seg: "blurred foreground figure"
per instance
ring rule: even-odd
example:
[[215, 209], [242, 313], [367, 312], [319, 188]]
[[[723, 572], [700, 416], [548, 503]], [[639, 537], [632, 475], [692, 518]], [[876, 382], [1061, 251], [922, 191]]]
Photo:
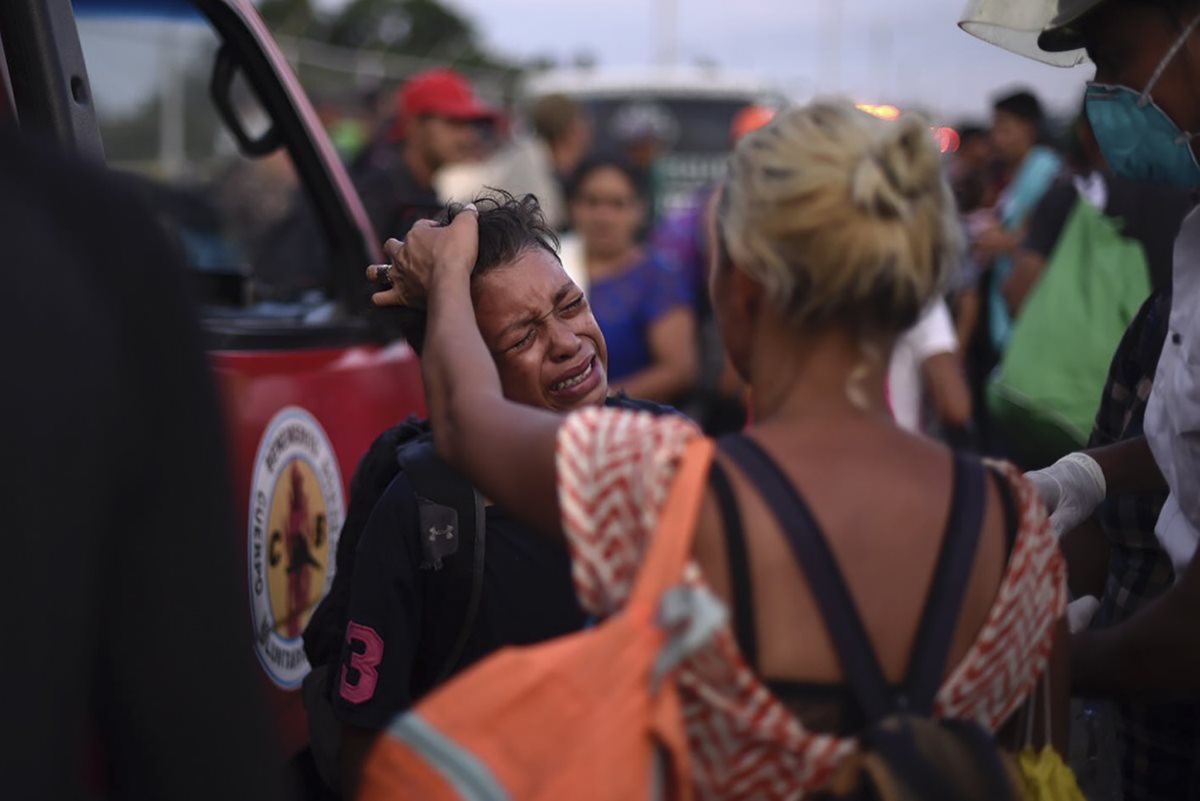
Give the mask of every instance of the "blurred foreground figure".
[[0, 449], [5, 463], [0, 489], [5, 554], [10, 568], [0, 589], [5, 649], [0, 664], [5, 742], [0, 774], [4, 797], [23, 800], [109, 797], [127, 799], [274, 799], [280, 795], [272, 780], [281, 774], [259, 695], [228, 507], [222, 427], [177, 258], [134, 195], [100, 173], [34, 149], [10, 131], [0, 131], [0, 242], [4, 242], [6, 309], [0, 320], [7, 375], [0, 401]]

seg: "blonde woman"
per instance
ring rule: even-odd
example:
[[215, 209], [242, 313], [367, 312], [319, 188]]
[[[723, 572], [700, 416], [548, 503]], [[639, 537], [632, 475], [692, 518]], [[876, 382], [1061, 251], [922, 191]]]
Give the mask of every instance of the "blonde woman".
[[[731, 610], [729, 626], [683, 665], [679, 678], [698, 792], [702, 798], [794, 799], [825, 784], [869, 719], [865, 698], [847, 691], [854, 678], [873, 671], [891, 702], [919, 704], [924, 685], [932, 713], [974, 720], [995, 732], [1013, 717], [1051, 665], [1056, 689], [1064, 689], [1064, 565], [1033, 489], [1010, 466], [987, 468], [897, 427], [885, 400], [886, 357], [897, 337], [941, 290], [958, 247], [953, 204], [925, 123], [915, 118], [887, 124], [840, 102], [823, 102], [785, 112], [739, 144], [712, 225], [716, 253], [711, 292], [730, 358], [755, 393], [756, 422], [745, 434], [722, 440], [696, 538], [690, 579], [713, 590]], [[686, 420], [589, 410], [565, 419], [504, 401], [493, 362], [475, 327], [468, 279], [475, 248], [474, 214], [467, 212], [444, 229], [421, 225], [403, 247], [392, 242], [394, 288], [376, 297], [379, 304], [428, 303], [430, 332], [423, 362], [429, 407], [440, 452], [467, 472], [487, 495], [570, 547], [578, 597], [596, 615], [609, 614], [624, 603], [684, 448], [700, 432]], [[586, 312], [573, 303], [530, 309], [529, 324], [512, 337], [548, 338], [585, 383], [604, 369], [570, 333], [569, 316]], [[825, 571], [792, 555], [799, 538], [826, 548]], [[846, 659], [847, 632], [858, 633], [859, 653]]]

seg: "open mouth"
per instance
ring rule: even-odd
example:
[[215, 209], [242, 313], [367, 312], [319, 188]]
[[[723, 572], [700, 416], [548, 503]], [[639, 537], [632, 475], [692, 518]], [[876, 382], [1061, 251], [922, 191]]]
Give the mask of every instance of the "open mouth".
[[565, 392], [581, 385], [590, 378], [595, 368], [595, 357], [593, 356], [587, 363], [582, 370], [575, 374], [554, 384], [552, 384], [550, 388], [552, 392]]

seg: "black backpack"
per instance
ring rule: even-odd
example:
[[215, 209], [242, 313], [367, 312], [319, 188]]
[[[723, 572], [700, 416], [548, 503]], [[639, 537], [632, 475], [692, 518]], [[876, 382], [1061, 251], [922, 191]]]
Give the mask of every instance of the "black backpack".
[[[424, 621], [424, 636], [453, 638], [448, 647], [443, 643], [427, 650], [448, 655], [433, 672], [438, 683], [451, 675], [460, 662], [477, 617], [482, 589], [486, 553], [485, 516], [481, 497], [463, 475], [437, 456], [428, 422], [412, 416], [378, 436], [356, 468], [350, 487], [350, 502], [337, 547], [335, 576], [329, 593], [315, 610], [303, 635], [306, 656], [313, 668], [334, 664], [341, 658], [358, 542], [375, 505], [401, 470], [412, 486], [423, 532], [435, 531], [422, 539], [423, 564], [431, 595], [439, 601], [426, 606], [437, 619]], [[675, 413], [669, 407], [620, 395], [608, 398], [605, 406], [660, 414]], [[444, 537], [449, 526], [455, 537]]]
[[[351, 481], [349, 507], [337, 546], [336, 570], [331, 589], [314, 612], [304, 634], [305, 653], [312, 667], [334, 664], [340, 659], [349, 607], [357, 546], [373, 508], [398, 474], [403, 471], [413, 490], [423, 531], [432, 527], [443, 536], [423, 539], [424, 569], [429, 570], [429, 579], [441, 586], [432, 589], [442, 601], [432, 613], [438, 618], [425, 631], [449, 631], [456, 637], [438, 674], [443, 678], [452, 672], [462, 654], [476, 616], [481, 593], [484, 559], [484, 517], [482, 500], [469, 481], [436, 455], [428, 422], [411, 417], [379, 435], [360, 462]], [[445, 558], [458, 553], [472, 553], [472, 559]]]
[[[447, 547], [444, 536], [425, 543], [427, 581], [437, 582], [429, 588], [440, 602], [426, 607], [425, 615], [434, 617], [426, 629], [428, 638], [455, 637], [452, 643], [434, 642], [427, 651], [448, 655], [432, 676], [438, 683], [450, 675], [459, 661], [474, 624], [482, 588], [483, 560], [483, 514], [481, 501], [471, 484], [436, 455], [428, 422], [411, 417], [377, 436], [357, 467], [350, 483], [350, 502], [335, 554], [336, 572], [330, 591], [316, 608], [303, 635], [305, 653], [313, 669], [303, 683], [302, 694], [308, 718], [311, 756], [317, 773], [329, 788], [341, 788], [339, 757], [342, 745], [342, 728], [333, 711], [331, 700], [345, 636], [358, 544], [376, 504], [402, 472], [411, 487], [423, 527], [432, 514], [430, 525], [440, 532], [455, 534], [455, 549]], [[473, 559], [445, 558], [461, 549], [472, 552]]]

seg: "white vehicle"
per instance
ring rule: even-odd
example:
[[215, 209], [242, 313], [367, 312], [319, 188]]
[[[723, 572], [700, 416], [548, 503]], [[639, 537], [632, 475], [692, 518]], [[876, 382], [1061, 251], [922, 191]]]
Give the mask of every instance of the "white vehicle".
[[530, 99], [560, 92], [577, 100], [588, 109], [594, 126], [595, 150], [618, 153], [622, 126], [650, 126], [666, 140], [667, 152], [655, 165], [655, 209], [657, 213], [686, 203], [699, 188], [722, 177], [730, 145], [730, 129], [734, 116], [745, 106], [755, 104], [782, 105], [783, 98], [769, 83], [754, 77], [730, 73], [714, 67], [680, 66], [642, 69], [572, 68], [543, 72], [527, 79], [524, 94]]

